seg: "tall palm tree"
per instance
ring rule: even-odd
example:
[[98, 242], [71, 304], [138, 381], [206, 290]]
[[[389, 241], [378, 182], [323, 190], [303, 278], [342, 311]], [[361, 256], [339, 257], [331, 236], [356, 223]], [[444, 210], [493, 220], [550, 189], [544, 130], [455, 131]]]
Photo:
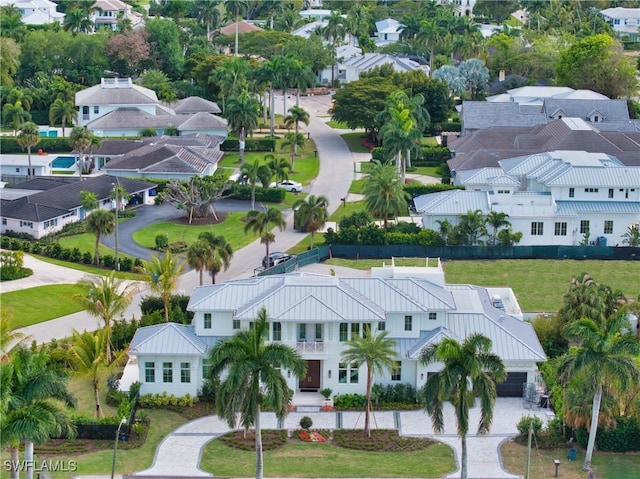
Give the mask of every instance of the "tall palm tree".
[[591, 319], [583, 318], [569, 325], [565, 331], [568, 338], [578, 342], [579, 346], [571, 351], [562, 358], [558, 370], [561, 381], [566, 385], [569, 380], [577, 374], [584, 374], [587, 381], [595, 386], [595, 394], [593, 400], [590, 429], [584, 465], [586, 471], [590, 466], [594, 448], [604, 384], [608, 384], [623, 393], [640, 383], [640, 368], [637, 359], [640, 354], [640, 345], [635, 337], [627, 332], [629, 321], [626, 314], [619, 313], [599, 323]]
[[269, 258], [269, 244], [275, 241], [275, 236], [270, 230], [271, 227], [278, 227], [280, 231], [284, 230], [286, 223], [281, 211], [274, 207], [270, 207], [266, 212], [253, 210], [247, 213], [247, 218], [248, 220], [244, 229], [245, 232], [252, 231], [259, 234], [261, 242], [266, 248], [266, 257]]
[[80, 375], [90, 378], [94, 396], [96, 415], [97, 418], [102, 418], [103, 414], [100, 401], [100, 389], [103, 382], [106, 377], [118, 364], [127, 352], [123, 351], [110, 361], [107, 360], [106, 351], [106, 345], [109, 340], [108, 329], [102, 329], [94, 332], [84, 331], [82, 334], [75, 330], [72, 333], [71, 347], [67, 352], [67, 359], [72, 369]]
[[26, 338], [24, 334], [18, 331], [12, 329], [11, 320], [12, 315], [10, 311], [7, 307], [0, 309], [0, 363], [4, 355]]
[[465, 245], [475, 245], [479, 243], [483, 237], [487, 235], [486, 224], [486, 219], [482, 215], [482, 211], [478, 209], [474, 211], [469, 210], [468, 212], [459, 216], [459, 222], [456, 228], [456, 231], [462, 239]]
[[[285, 125], [288, 129], [293, 123], [295, 126], [295, 130], [296, 136], [299, 132], [299, 123], [303, 123], [308, 126], [310, 121], [309, 113], [301, 107], [297, 106], [293, 106], [289, 111], [289, 115], [286, 116], [284, 120], [285, 121]], [[294, 145], [294, 155], [297, 155], [297, 145]]]
[[404, 190], [403, 186], [398, 177], [394, 166], [390, 164], [383, 164], [378, 161], [374, 161], [369, 175], [365, 181], [363, 192], [367, 209], [370, 214], [383, 220], [385, 230], [388, 225], [388, 219], [391, 217], [396, 217], [407, 209], [408, 194]]
[[236, 96], [249, 88], [248, 77], [249, 69], [249, 65], [246, 59], [242, 57], [227, 57], [210, 77], [210, 82], [214, 82], [218, 87], [223, 103], [223, 111], [226, 111], [226, 99], [232, 96]]
[[234, 336], [217, 344], [212, 350], [209, 356], [212, 377], [221, 379], [220, 385], [217, 391], [216, 404], [218, 415], [227, 420], [230, 427], [235, 427], [239, 414], [240, 422], [245, 430], [255, 426], [256, 472], [256, 479], [263, 479], [263, 460], [260, 415], [263, 401], [274, 410], [277, 418], [282, 421], [288, 412], [293, 393], [282, 374], [281, 370], [291, 370], [294, 376], [301, 378], [306, 374], [306, 364], [297, 351], [279, 342], [266, 343], [269, 333], [269, 324], [266, 308], [261, 308], [251, 329], [238, 331]]
[[224, 0], [224, 5], [230, 17], [233, 13], [233, 17], [235, 24], [235, 47], [234, 52], [235, 56], [238, 56], [238, 44], [239, 26], [240, 16], [246, 14], [249, 7], [248, 0]]
[[[10, 353], [10, 363], [2, 368], [2, 381], [0, 425], [2, 432], [2, 441], [9, 444], [11, 455], [18, 465], [18, 444], [22, 439], [25, 443], [26, 478], [33, 479], [33, 449], [34, 443], [42, 444], [51, 438], [64, 433], [71, 437], [75, 434], [75, 429], [64, 405], [75, 408], [76, 401], [67, 388], [67, 376], [63, 371], [51, 366], [48, 351], [43, 349], [38, 352], [24, 346], [19, 346]], [[14, 468], [11, 474], [17, 478], [19, 472]]]
[[275, 176], [276, 182], [281, 182], [288, 179], [288, 173], [291, 169], [291, 165], [287, 159], [281, 157], [277, 158], [273, 155], [269, 154], [264, 156], [264, 158], [273, 175]]
[[92, 316], [100, 318], [104, 322], [105, 340], [104, 344], [105, 350], [105, 359], [110, 363], [112, 359], [111, 348], [111, 326], [116, 319], [124, 314], [133, 300], [134, 295], [138, 289], [134, 283], [127, 283], [115, 277], [115, 272], [113, 271], [106, 276], [89, 276], [82, 279], [76, 284], [82, 288], [82, 294], [78, 295], [77, 299], [85, 311], [86, 311]]
[[509, 214], [492, 210], [486, 217], [487, 223], [493, 230], [491, 238], [492, 238], [492, 245], [496, 244], [497, 235], [500, 228], [510, 226], [510, 222], [508, 220]]
[[169, 322], [169, 306], [172, 294], [178, 285], [179, 278], [185, 266], [185, 262], [180, 262], [178, 258], [173, 256], [169, 251], [162, 258], [156, 255], [152, 256], [150, 260], [146, 262], [144, 270], [152, 292], [159, 294], [162, 299], [164, 307], [165, 324]]
[[205, 24], [206, 28], [207, 41], [211, 41], [211, 29], [213, 25], [214, 29], [220, 22], [220, 11], [218, 7], [220, 0], [199, 0], [196, 4], [197, 17], [199, 21]]
[[279, 65], [281, 61], [282, 56], [274, 56], [272, 59], [264, 60], [257, 69], [256, 76], [260, 82], [268, 85], [269, 93], [269, 107], [264, 109], [265, 115], [267, 111], [269, 111], [270, 134], [273, 138], [275, 127], [275, 102], [274, 89], [278, 82], [278, 78], [280, 73], [280, 69]]
[[[316, 86], [317, 78], [310, 63], [304, 61], [298, 58], [293, 58], [289, 66], [290, 74], [292, 81], [291, 85], [296, 88], [296, 106], [299, 106], [300, 93], [305, 92], [308, 87]], [[286, 101], [286, 94], [282, 100]], [[285, 106], [286, 109], [286, 102]]]
[[94, 26], [89, 17], [91, 12], [79, 7], [77, 7], [66, 12], [63, 29], [66, 31], [70, 31], [75, 37], [79, 33], [87, 33], [91, 31]]
[[17, 143], [23, 148], [27, 148], [28, 160], [28, 177], [30, 178], [35, 175], [32, 168], [31, 155], [31, 149], [37, 145], [40, 139], [38, 126], [32, 122], [27, 122], [22, 124], [19, 132], [16, 138]]
[[91, 148], [93, 134], [85, 127], [78, 126], [73, 128], [69, 137], [68, 141], [71, 148], [77, 152], [77, 160], [79, 172], [79, 176], [82, 177], [83, 172], [85, 165], [84, 156], [84, 152]]
[[245, 163], [241, 168], [241, 177], [244, 181], [248, 182], [251, 187], [251, 209], [255, 211], [255, 192], [257, 183], [259, 180], [264, 188], [268, 187], [269, 183], [270, 170], [268, 166], [258, 159], [254, 159], [254, 161], [250, 163]]
[[3, 121], [6, 125], [10, 125], [13, 129], [15, 133], [25, 122], [31, 121], [31, 115], [22, 105], [18, 100], [14, 103], [6, 103], [3, 108], [2, 113]]
[[199, 283], [201, 287], [203, 284], [203, 273], [210, 261], [211, 253], [211, 249], [208, 243], [205, 240], [199, 239], [190, 245], [187, 251], [187, 262], [191, 268], [194, 268], [199, 274]]
[[366, 399], [364, 432], [370, 438], [371, 389], [373, 385], [373, 377], [374, 373], [383, 374], [385, 370], [391, 370], [394, 366], [394, 359], [396, 356], [395, 347], [395, 341], [387, 337], [388, 331], [383, 331], [374, 335], [370, 329], [365, 329], [363, 337], [354, 335], [350, 340], [346, 342], [346, 348], [342, 354], [341, 361], [347, 364], [366, 364], [367, 368]]
[[614, 290], [606, 284], [598, 283], [587, 273], [582, 274], [572, 278], [567, 291], [563, 297], [563, 302], [558, 312], [558, 314], [564, 324], [572, 323], [581, 319], [586, 318], [590, 319], [599, 324], [603, 323], [610, 317], [617, 313], [620, 308], [626, 303], [626, 299], [621, 290]]
[[346, 33], [346, 29], [344, 24], [344, 20], [338, 11], [332, 11], [330, 15], [327, 19], [327, 24], [323, 27], [322, 34], [323, 38], [331, 44], [332, 50], [332, 77], [331, 86], [335, 87], [335, 74], [336, 52], [336, 48], [343, 40]]
[[300, 133], [290, 132], [285, 134], [285, 138], [281, 145], [282, 149], [290, 148], [291, 154], [291, 171], [295, 170], [294, 169], [294, 161], [296, 153], [298, 147], [304, 147], [306, 141], [304, 135]]
[[73, 102], [71, 101], [66, 101], [61, 98], [57, 98], [51, 105], [49, 111], [49, 120], [51, 125], [55, 125], [58, 120], [60, 120], [62, 125], [62, 135], [65, 136], [65, 128], [67, 124], [71, 124], [77, 119], [78, 113]]
[[226, 240], [223, 236], [218, 236], [211, 232], [201, 232], [198, 237], [198, 238], [207, 242], [211, 250], [211, 255], [207, 264], [207, 268], [211, 274], [212, 284], [215, 284], [216, 280], [216, 274], [223, 270], [225, 271], [229, 268], [231, 259], [233, 258], [233, 247]]
[[451, 401], [454, 407], [457, 423], [457, 431], [461, 441], [461, 479], [467, 479], [467, 449], [466, 438], [469, 428], [469, 410], [476, 398], [480, 400], [481, 416], [478, 426], [478, 434], [484, 434], [489, 431], [492, 423], [495, 400], [497, 396], [495, 382], [502, 382], [506, 377], [505, 367], [500, 357], [491, 353], [492, 343], [490, 339], [477, 333], [466, 338], [462, 343], [450, 338], [445, 338], [438, 344], [433, 344], [424, 349], [420, 356], [420, 361], [425, 365], [436, 363], [443, 363], [443, 369], [429, 377], [423, 390], [426, 410], [430, 417], [436, 434], [444, 430], [443, 405], [445, 401]]
[[636, 247], [640, 246], [640, 226], [636, 224], [634, 225], [628, 226], [627, 230], [622, 236], [622, 243], [631, 247]]
[[100, 260], [99, 252], [100, 240], [101, 236], [112, 234], [115, 228], [115, 216], [109, 211], [101, 209], [98, 209], [86, 217], [85, 226], [86, 231], [95, 235], [95, 239], [94, 264], [98, 265]]
[[251, 95], [245, 90], [236, 96], [230, 96], [223, 115], [228, 120], [230, 129], [236, 132], [240, 143], [239, 147], [240, 153], [241, 164], [244, 164], [244, 149], [245, 135], [249, 135], [257, 128], [260, 109], [260, 101]]
[[297, 213], [299, 225], [307, 231], [311, 233], [311, 239], [310, 248], [313, 249], [314, 243], [314, 233], [323, 227], [328, 217], [328, 213], [327, 209], [329, 201], [325, 196], [317, 196], [311, 195], [306, 199], [300, 199], [293, 204], [293, 208]]

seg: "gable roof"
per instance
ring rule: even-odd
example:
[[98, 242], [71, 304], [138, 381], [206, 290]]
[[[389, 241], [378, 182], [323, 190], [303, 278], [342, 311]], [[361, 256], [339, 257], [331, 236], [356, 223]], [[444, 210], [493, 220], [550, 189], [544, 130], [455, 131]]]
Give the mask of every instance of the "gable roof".
[[206, 148], [184, 147], [177, 145], [151, 143], [132, 151], [117, 159], [112, 160], [104, 166], [104, 171], [125, 170], [134, 170], [138, 172], [153, 173], [169, 173], [200, 174], [205, 173], [210, 165], [215, 164], [222, 158], [222, 152]]
[[461, 215], [471, 211], [480, 210], [484, 216], [491, 210], [491, 203], [488, 191], [472, 191], [456, 189], [442, 192], [422, 195], [414, 198], [415, 210], [422, 214], [433, 215], [445, 214], [448, 215]]
[[173, 108], [176, 113], [189, 113], [206, 112], [216, 114], [221, 113], [221, 110], [216, 103], [197, 96], [192, 96], [179, 100]]
[[112, 79], [102, 78], [101, 84], [92, 86], [83, 90], [79, 91], [75, 94], [75, 102], [76, 106], [89, 105], [149, 105], [158, 103], [158, 99], [156, 94], [153, 90], [134, 84], [130, 78], [124, 79], [118, 78]]
[[142, 327], [137, 330], [133, 337], [129, 347], [129, 354], [133, 355], [156, 354], [160, 353], [167, 355], [191, 356], [196, 355], [200, 356], [207, 352], [207, 344], [195, 335], [193, 326], [185, 325], [174, 323], [164, 323], [162, 324]]
[[223, 27], [219, 29], [220, 35], [235, 35], [236, 25], [238, 26], [238, 33], [248, 33], [261, 31], [265, 30], [256, 25], [243, 20], [241, 21], [232, 23]]
[[548, 123], [546, 117], [539, 107], [533, 107], [513, 102], [494, 102], [472, 101], [464, 101], [462, 105], [462, 116], [463, 126], [465, 130], [473, 130], [487, 128], [488, 125], [495, 127], [514, 126], [531, 126]]
[[159, 128], [176, 127], [179, 131], [188, 130], [196, 130], [219, 129], [227, 128], [227, 123], [225, 119], [205, 112], [201, 112], [194, 114], [163, 114], [153, 115], [135, 108], [118, 108], [88, 123], [87, 128], [94, 130], [112, 130], [154, 128]]
[[603, 100], [579, 99], [549, 98], [544, 100], [542, 108], [548, 118], [554, 117], [557, 111], [561, 111], [563, 116], [587, 119], [595, 112], [600, 112], [603, 117], [602, 121], [630, 121], [627, 103], [623, 100], [611, 100], [607, 99]]

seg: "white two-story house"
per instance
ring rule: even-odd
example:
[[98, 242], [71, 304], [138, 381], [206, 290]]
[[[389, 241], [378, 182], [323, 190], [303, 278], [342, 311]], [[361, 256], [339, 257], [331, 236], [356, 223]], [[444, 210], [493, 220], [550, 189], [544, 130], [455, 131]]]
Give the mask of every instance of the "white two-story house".
[[631, 42], [637, 42], [640, 37], [639, 26], [640, 28], [640, 8], [633, 8], [615, 7], [600, 11], [600, 13], [603, 18], [624, 41]]
[[114, 31], [118, 31], [118, 22], [123, 19], [130, 21], [133, 28], [140, 26], [143, 21], [143, 16], [139, 13], [133, 11], [131, 6], [120, 0], [97, 0], [93, 6], [94, 8], [90, 18], [94, 26], [94, 30], [98, 30], [102, 28], [108, 28]]
[[439, 228], [437, 221], [448, 220], [455, 225], [462, 214], [478, 210], [485, 216], [494, 211], [508, 213], [512, 231], [524, 233], [519, 245], [576, 245], [583, 243], [610, 246], [620, 244], [628, 227], [640, 222], [640, 167], [625, 166], [615, 157], [602, 153], [590, 153], [582, 151], [552, 151], [498, 161], [499, 166], [460, 171], [455, 176], [455, 184], [465, 186], [467, 190], [456, 190], [420, 196], [414, 199], [416, 210], [422, 214], [423, 227], [435, 230]]
[[[307, 363], [307, 374], [299, 379], [289, 371], [281, 371], [294, 392], [311, 392], [330, 387], [334, 394], [364, 393], [366, 386], [366, 365], [344, 363], [341, 356], [349, 339], [369, 331], [386, 331], [395, 342], [396, 357], [393, 369], [375, 377], [375, 382], [382, 384], [408, 383], [417, 388], [424, 385], [430, 373], [442, 367], [436, 364], [425, 366], [419, 362], [420, 353], [426, 347], [448, 337], [462, 341], [472, 333], [481, 333], [492, 339], [494, 352], [501, 356], [509, 373], [507, 381], [497, 387], [501, 396], [521, 397], [524, 384], [536, 382], [536, 362], [545, 361], [545, 355], [531, 325], [523, 320], [516, 298], [510, 288], [488, 289], [475, 286], [446, 284], [442, 267], [438, 260], [437, 266], [418, 268], [381, 267], [372, 269], [372, 277], [349, 278], [302, 273], [257, 277], [198, 287], [193, 292], [188, 307], [195, 315], [191, 325], [165, 324], [139, 328], [129, 347], [130, 360], [123, 376], [141, 381], [141, 393], [198, 394], [207, 371], [207, 354], [215, 344], [251, 326], [261, 308], [266, 308], [270, 324], [268, 341], [281, 342], [297, 350]], [[492, 300], [497, 293], [503, 300], [504, 309], [495, 309]]]

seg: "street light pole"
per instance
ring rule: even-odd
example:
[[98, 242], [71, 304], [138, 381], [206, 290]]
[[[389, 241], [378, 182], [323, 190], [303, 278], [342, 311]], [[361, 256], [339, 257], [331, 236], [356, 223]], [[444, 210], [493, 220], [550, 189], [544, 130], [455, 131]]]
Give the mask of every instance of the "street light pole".
[[116, 460], [117, 450], [119, 437], [120, 435], [121, 428], [125, 423], [126, 425], [126, 419], [127, 418], [123, 417], [120, 422], [117, 429], [115, 440], [115, 444], [113, 457], [111, 475], [111, 479], [114, 479]]

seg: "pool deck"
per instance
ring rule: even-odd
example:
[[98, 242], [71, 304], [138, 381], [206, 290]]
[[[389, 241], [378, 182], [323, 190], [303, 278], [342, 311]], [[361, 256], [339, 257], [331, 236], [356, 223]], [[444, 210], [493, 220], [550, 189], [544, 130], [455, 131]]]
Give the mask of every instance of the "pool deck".
[[[33, 149], [31, 156], [31, 162], [33, 166], [45, 167], [50, 165], [52, 161], [59, 157], [73, 157], [72, 153], [64, 154], [60, 153], [52, 154], [38, 154], [38, 149], [37, 147]], [[28, 156], [25, 152], [24, 154], [3, 154], [0, 160], [0, 166], [27, 167], [28, 165]], [[2, 173], [11, 174], [8, 172], [4, 172]]]

